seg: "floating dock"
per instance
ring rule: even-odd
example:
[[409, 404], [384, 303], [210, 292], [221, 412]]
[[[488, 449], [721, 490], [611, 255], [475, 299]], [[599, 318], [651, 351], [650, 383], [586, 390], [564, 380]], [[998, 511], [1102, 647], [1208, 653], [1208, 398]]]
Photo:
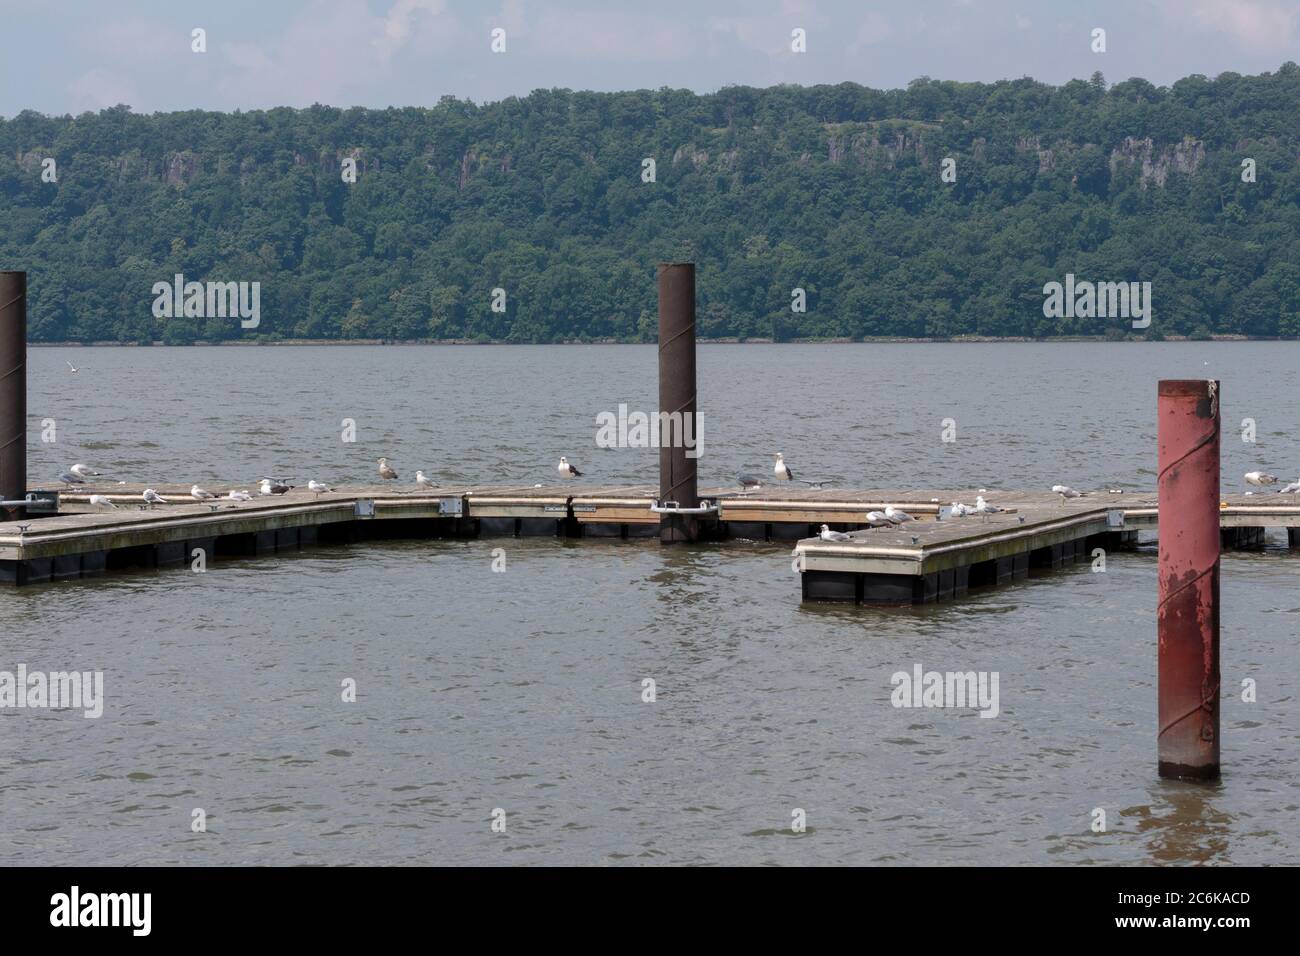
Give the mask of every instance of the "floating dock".
[[[154, 486], [168, 503], [147, 508], [141, 498], [144, 485], [87, 485], [59, 495], [58, 515], [0, 523], [0, 583], [27, 584], [91, 577], [130, 567], [163, 568], [188, 565], [201, 555], [205, 565], [229, 556], [253, 556], [377, 538], [468, 538], [502, 536], [625, 539], [658, 537], [661, 521], [653, 486], [606, 486], [573, 484], [548, 486], [450, 486], [428, 489], [382, 485], [353, 486], [318, 495], [302, 489], [245, 501], [193, 501], [187, 484]], [[1154, 494], [1098, 492], [1064, 502], [1054, 494], [989, 489], [981, 493], [1003, 511], [985, 516], [948, 517], [946, 506], [956, 500], [972, 504], [979, 490], [817, 490], [770, 485], [743, 494], [732, 488], [701, 489], [700, 502], [709, 512], [702, 522], [702, 540], [789, 541], [797, 554], [804, 600], [891, 604], [925, 603], [957, 598], [971, 588], [1024, 578], [1032, 568], [1056, 569], [1078, 560], [1091, 560], [1096, 547], [1109, 551], [1134, 545], [1139, 530], [1156, 527], [1157, 505]], [[1300, 495], [1230, 495], [1219, 507], [1224, 547], [1259, 548], [1267, 528], [1287, 528], [1289, 546], [1300, 547]], [[880, 530], [867, 527], [866, 513], [889, 505], [909, 513], [915, 520]], [[822, 524], [851, 535], [848, 541], [824, 541], [815, 536]], [[107, 495], [116, 508], [91, 507], [90, 493]]]

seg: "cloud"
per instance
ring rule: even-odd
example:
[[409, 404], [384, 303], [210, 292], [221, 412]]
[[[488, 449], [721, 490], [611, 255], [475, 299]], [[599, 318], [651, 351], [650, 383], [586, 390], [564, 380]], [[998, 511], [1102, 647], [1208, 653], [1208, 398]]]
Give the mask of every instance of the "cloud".
[[1168, 17], [1178, 19], [1190, 18], [1194, 25], [1205, 31], [1214, 31], [1234, 38], [1239, 46], [1258, 54], [1275, 54], [1294, 47], [1300, 27], [1300, 12], [1295, 4], [1273, 0], [1163, 0], [1161, 6]]
[[72, 98], [73, 112], [95, 111], [124, 103], [135, 106], [139, 102], [136, 88], [129, 80], [101, 69], [96, 68], [82, 74], [68, 83], [67, 88]]

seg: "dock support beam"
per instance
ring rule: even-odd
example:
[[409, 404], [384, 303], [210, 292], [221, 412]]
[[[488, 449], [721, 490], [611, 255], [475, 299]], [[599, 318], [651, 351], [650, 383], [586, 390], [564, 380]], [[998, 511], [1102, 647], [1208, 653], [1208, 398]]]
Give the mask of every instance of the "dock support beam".
[[1220, 770], [1220, 517], [1220, 389], [1217, 380], [1161, 380], [1158, 386], [1158, 505], [1160, 533], [1158, 543], [1158, 767], [1160, 777], [1203, 780], [1218, 778]]
[[[26, 446], [26, 272], [0, 271], [0, 500], [22, 500], [27, 491]], [[25, 519], [25, 508], [20, 507], [0, 508], [0, 516], [7, 520]]]
[[[695, 508], [699, 506], [696, 457], [688, 457], [685, 438], [688, 434], [698, 444], [699, 424], [697, 419], [695, 289], [695, 268], [693, 263], [664, 263], [658, 269], [659, 320], [659, 396], [660, 500], [665, 503], [675, 501], [680, 508]], [[660, 523], [660, 543], [687, 542], [697, 540], [700, 522], [695, 516], [663, 514]], [[673, 421], [679, 423], [674, 436]]]

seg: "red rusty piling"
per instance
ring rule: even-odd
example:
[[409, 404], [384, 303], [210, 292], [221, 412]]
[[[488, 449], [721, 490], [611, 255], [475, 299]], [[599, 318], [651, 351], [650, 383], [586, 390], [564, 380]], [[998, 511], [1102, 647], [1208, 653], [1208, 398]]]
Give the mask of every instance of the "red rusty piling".
[[[660, 502], [674, 502], [683, 509], [698, 508], [697, 459], [688, 453], [684, 438], [687, 433], [698, 437], [696, 377], [695, 267], [693, 263], [664, 263], [658, 269], [659, 320], [659, 410]], [[660, 526], [661, 543], [695, 541], [698, 535], [699, 523], [695, 516], [662, 514]], [[663, 419], [665, 414], [678, 417], [679, 426], [675, 429]]]
[[1158, 751], [1160, 777], [1201, 780], [1218, 778], [1220, 770], [1220, 663], [1219, 659], [1220, 529], [1220, 388], [1215, 380], [1161, 380], [1158, 385], [1158, 714]]

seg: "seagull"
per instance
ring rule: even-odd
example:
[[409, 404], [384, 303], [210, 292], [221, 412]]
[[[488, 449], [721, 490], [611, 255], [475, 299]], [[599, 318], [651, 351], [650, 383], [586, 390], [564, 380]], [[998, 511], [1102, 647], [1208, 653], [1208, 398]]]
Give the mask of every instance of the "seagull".
[[1296, 481], [1288, 484], [1279, 490], [1279, 493], [1287, 494], [1292, 493], [1300, 493], [1300, 481]]
[[911, 515], [903, 511], [893, 508], [893, 506], [886, 506], [884, 512], [884, 516], [895, 526], [914, 520]]
[[252, 499], [252, 497], [247, 490], [231, 490], [225, 497], [230, 500], [243, 501], [248, 501]]
[[190, 493], [191, 497], [201, 502], [216, 498], [215, 495], [201, 488], [195, 483], [191, 488]]
[[819, 538], [824, 541], [842, 541], [851, 540], [851, 536], [845, 532], [832, 531], [827, 524], [822, 524], [820, 529]]
[[142, 495], [143, 500], [151, 506], [158, 504], [165, 504], [166, 500], [161, 496], [152, 488], [147, 488]]
[[93, 494], [89, 496], [89, 502], [92, 506], [101, 507], [106, 507], [115, 509], [117, 507], [113, 503], [107, 496], [98, 494]]
[[762, 486], [759, 478], [748, 474], [737, 474], [737, 481], [741, 488], [746, 491], [758, 489]]
[[65, 362], [68, 366], [71, 372], [75, 373], [79, 372], [79, 369], [73, 365], [70, 361], [65, 359]]
[[1052, 492], [1060, 496], [1063, 505], [1066, 499], [1071, 499], [1081, 497], [1082, 493], [1066, 485], [1058, 484], [1051, 487]]
[[972, 511], [984, 515], [986, 520], [988, 514], [1001, 512], [1003, 509], [987, 502], [982, 495], [977, 496], [975, 507]]
[[866, 523], [871, 527], [878, 530], [883, 527], [892, 527], [893, 523], [883, 512], [873, 510], [866, 513]]
[[950, 514], [954, 517], [961, 517], [968, 516], [976, 512], [972, 507], [954, 500], [951, 504], [951, 509]]
[[322, 493], [332, 492], [332, 490], [327, 484], [313, 480], [309, 480], [307, 488], [318, 496]]
[[281, 495], [286, 493], [291, 487], [281, 481], [273, 481], [271, 478], [261, 478], [261, 484], [259, 490], [259, 495]]
[[1244, 478], [1247, 483], [1256, 486], [1262, 486], [1274, 484], [1278, 481], [1276, 476], [1260, 471], [1253, 471], [1245, 474]]
[[389, 466], [387, 458], [382, 457], [378, 459], [378, 471], [382, 480], [394, 480], [398, 478], [397, 472]]
[[95, 471], [85, 464], [77, 463], [72, 466], [68, 471], [72, 474], [82, 478], [88, 478], [94, 476], [100, 476], [99, 472]]
[[778, 452], [775, 455], [774, 474], [777, 480], [784, 481], [794, 481], [792, 472], [784, 460], [782, 453]]
[[418, 486], [426, 488], [431, 488], [435, 486], [435, 484], [431, 479], [424, 475], [423, 470], [417, 470], [415, 480]]
[[574, 466], [568, 462], [567, 457], [561, 456], [557, 469], [562, 478], [569, 479], [577, 477], [581, 477], [583, 473]]
[[85, 483], [84, 479], [70, 472], [65, 472], [59, 475], [59, 480], [70, 486], [75, 485], [83, 484]]

